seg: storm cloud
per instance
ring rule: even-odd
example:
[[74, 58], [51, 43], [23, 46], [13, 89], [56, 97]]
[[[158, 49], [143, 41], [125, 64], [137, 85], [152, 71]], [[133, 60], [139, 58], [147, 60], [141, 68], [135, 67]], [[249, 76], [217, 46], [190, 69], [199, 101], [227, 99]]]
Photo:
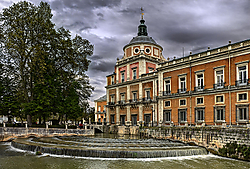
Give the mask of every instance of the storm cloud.
[[[106, 76], [113, 73], [116, 59], [123, 56], [123, 48], [133, 37], [137, 35], [137, 27], [139, 24], [141, 7], [144, 7], [144, 18], [148, 27], [148, 34], [159, 44], [164, 48], [163, 54], [165, 58], [170, 57], [170, 58], [183, 56], [183, 49], [186, 56], [191, 51], [195, 53], [207, 50], [207, 47], [214, 48], [226, 45], [230, 39], [232, 43], [250, 38], [250, 24], [249, 20], [250, 12], [250, 0], [242, 0], [238, 1], [234, 0], [179, 0], [171, 1], [159, 0], [155, 1], [147, 0], [139, 0], [135, 1], [129, 0], [44, 0], [51, 5], [53, 16], [53, 21], [58, 28], [62, 26], [70, 30], [73, 38], [77, 34], [89, 40], [94, 46], [94, 55], [90, 57], [91, 63], [87, 73], [90, 79], [90, 83], [96, 88], [91, 98], [90, 102], [93, 107], [93, 100], [97, 99], [105, 94]], [[0, 9], [5, 8], [18, 0], [2, 0], [0, 3]], [[28, 0], [38, 6], [40, 0]]]

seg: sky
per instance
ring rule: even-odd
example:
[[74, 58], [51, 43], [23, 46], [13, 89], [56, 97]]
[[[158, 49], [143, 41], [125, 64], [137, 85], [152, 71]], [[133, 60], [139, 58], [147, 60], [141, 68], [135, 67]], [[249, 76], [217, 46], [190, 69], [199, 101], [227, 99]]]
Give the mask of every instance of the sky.
[[[164, 58], [183, 57], [183, 49], [186, 56], [191, 52], [194, 53], [205, 51], [209, 46], [211, 49], [226, 45], [230, 39], [233, 43], [247, 39], [250, 39], [250, 0], [155, 0], [63, 0], [43, 0], [50, 4], [53, 16], [52, 21], [56, 24], [56, 28], [63, 27], [69, 30], [74, 38], [76, 34], [88, 40], [94, 45], [94, 54], [89, 57], [91, 63], [87, 72], [91, 84], [95, 89], [90, 99], [90, 105], [94, 107], [94, 100], [106, 94], [106, 76], [113, 72], [117, 58], [122, 58], [123, 54], [123, 47], [130, 42], [133, 37], [137, 36], [137, 29], [140, 19], [141, 8], [143, 6], [145, 23], [148, 28], [148, 36], [152, 37], [155, 41], [163, 47], [163, 54]], [[18, 0], [0, 0], [0, 10], [18, 2]], [[40, 4], [40, 0], [26, 0], [36, 5]]]

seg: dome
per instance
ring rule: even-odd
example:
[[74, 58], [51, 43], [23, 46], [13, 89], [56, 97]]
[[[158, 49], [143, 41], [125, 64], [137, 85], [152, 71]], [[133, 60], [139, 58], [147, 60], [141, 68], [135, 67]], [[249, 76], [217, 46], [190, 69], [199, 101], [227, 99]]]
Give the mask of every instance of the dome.
[[156, 44], [157, 46], [157, 43], [151, 38], [153, 37], [145, 36], [137, 36], [133, 38], [129, 43], [129, 45], [133, 44], [142, 43], [147, 43]]
[[132, 37], [134, 38], [129, 42], [130, 43], [124, 46], [123, 50], [128, 46], [136, 44], [153, 44], [159, 46], [161, 49], [162, 47], [155, 42], [156, 41], [152, 39], [154, 38], [148, 36], [147, 30], [147, 26], [145, 24], [145, 20], [141, 19], [143, 20], [140, 20], [140, 25], [138, 27], [138, 33], [136, 37]]

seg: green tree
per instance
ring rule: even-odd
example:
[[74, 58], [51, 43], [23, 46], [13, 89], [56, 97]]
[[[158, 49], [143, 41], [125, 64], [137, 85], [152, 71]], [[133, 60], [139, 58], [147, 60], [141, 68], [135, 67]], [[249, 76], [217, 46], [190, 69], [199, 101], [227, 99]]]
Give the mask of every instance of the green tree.
[[33, 116], [43, 117], [44, 121], [52, 114], [58, 113], [61, 115], [67, 115], [71, 117], [73, 112], [79, 112], [81, 104], [85, 103], [91, 94], [93, 88], [90, 86], [88, 78], [85, 73], [87, 71], [90, 62], [86, 57], [93, 54], [93, 46], [89, 41], [78, 36], [72, 39], [69, 31], [63, 28], [55, 29], [55, 25], [51, 22], [52, 16], [49, 4], [45, 2], [41, 2], [37, 7], [30, 2], [22, 1], [4, 9], [0, 16], [0, 29], [2, 33], [0, 37], [1, 48], [1, 61], [5, 61], [5, 65], [12, 68], [12, 77], [16, 85], [15, 99], [19, 106], [14, 106], [18, 113], [27, 115], [27, 121], [31, 126]]

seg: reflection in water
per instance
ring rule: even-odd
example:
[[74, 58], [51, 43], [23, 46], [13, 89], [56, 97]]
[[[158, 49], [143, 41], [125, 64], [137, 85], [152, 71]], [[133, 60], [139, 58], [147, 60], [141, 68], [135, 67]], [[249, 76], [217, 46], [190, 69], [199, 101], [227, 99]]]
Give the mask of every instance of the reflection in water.
[[[221, 169], [231, 169], [233, 168], [246, 169], [250, 168], [250, 163], [248, 162], [241, 161], [223, 158], [212, 155], [208, 155], [188, 157], [182, 157], [162, 158], [137, 160], [131, 159], [122, 160], [118, 159], [112, 160], [111, 159], [107, 160], [95, 158], [84, 158], [62, 157], [40, 156], [36, 156], [33, 154], [26, 152], [17, 152], [12, 150], [9, 143], [0, 143], [0, 168], [17, 169], [25, 169], [29, 168], [44, 169], [73, 169], [77, 168], [90, 169], [107, 169], [111, 168], [120, 169], [137, 168], [135, 169], [144, 168], [148, 168], [161, 169], [165, 168], [182, 169], [190, 168], [199, 169], [212, 169], [216, 168]], [[97, 137], [106, 137], [100, 135]]]

